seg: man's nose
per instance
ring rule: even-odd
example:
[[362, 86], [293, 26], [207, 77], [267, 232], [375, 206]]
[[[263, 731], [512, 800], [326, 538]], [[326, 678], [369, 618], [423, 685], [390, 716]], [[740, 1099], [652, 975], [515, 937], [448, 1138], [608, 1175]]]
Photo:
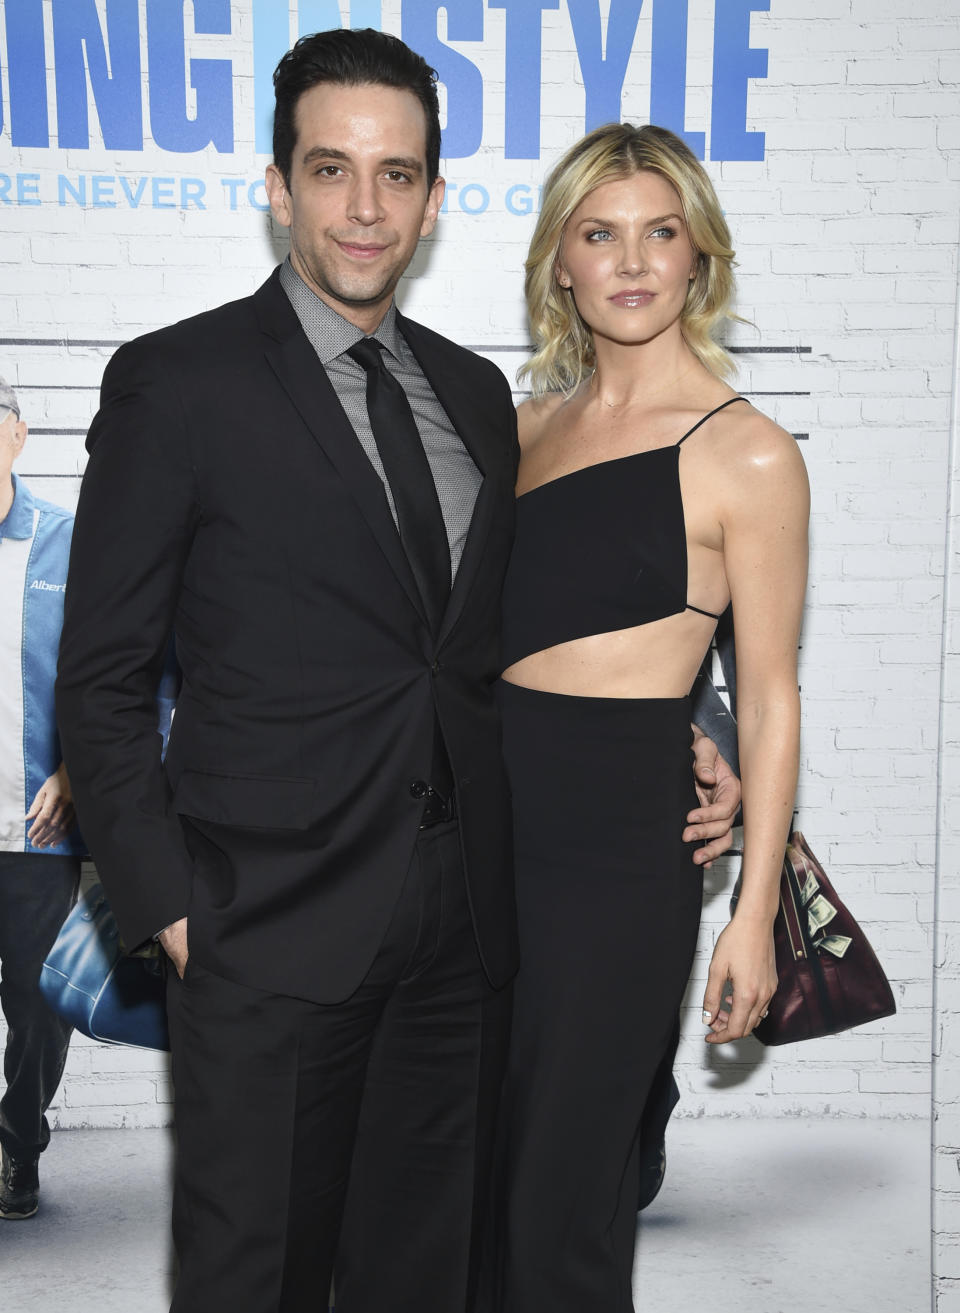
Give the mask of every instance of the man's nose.
[[376, 179], [356, 177], [353, 182], [348, 200], [348, 218], [352, 221], [367, 226], [382, 220], [384, 212]]

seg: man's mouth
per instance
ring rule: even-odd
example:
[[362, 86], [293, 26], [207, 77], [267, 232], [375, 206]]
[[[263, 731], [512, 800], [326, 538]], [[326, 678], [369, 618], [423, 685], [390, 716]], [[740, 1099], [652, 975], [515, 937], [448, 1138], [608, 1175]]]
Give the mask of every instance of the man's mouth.
[[338, 239], [337, 244], [341, 251], [351, 259], [364, 260], [370, 261], [375, 259], [387, 249], [385, 244], [359, 243], [348, 240]]

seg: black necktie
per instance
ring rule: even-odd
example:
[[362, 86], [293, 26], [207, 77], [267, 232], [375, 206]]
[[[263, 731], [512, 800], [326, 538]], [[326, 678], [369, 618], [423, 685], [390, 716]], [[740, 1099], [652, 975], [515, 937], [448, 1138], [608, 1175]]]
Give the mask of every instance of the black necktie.
[[382, 356], [382, 344], [369, 336], [355, 343], [347, 352], [365, 371], [367, 408], [373, 435], [394, 500], [400, 535], [434, 633], [438, 630], [449, 596], [451, 581], [449, 546], [434, 479], [404, 390], [385, 367]]

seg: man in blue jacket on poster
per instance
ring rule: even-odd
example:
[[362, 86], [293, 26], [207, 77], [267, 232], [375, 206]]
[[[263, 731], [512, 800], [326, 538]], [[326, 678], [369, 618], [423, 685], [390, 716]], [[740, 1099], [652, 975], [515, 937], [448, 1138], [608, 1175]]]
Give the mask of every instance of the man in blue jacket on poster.
[[0, 378], [0, 650], [0, 954], [0, 1001], [7, 1027], [4, 1066], [5, 1089], [0, 1102], [0, 1220], [21, 1220], [38, 1211], [38, 1160], [50, 1137], [45, 1114], [62, 1077], [70, 1036], [70, 1026], [49, 1011], [37, 987], [42, 963], [76, 897], [83, 844], [76, 827], [70, 787], [62, 761], [54, 713], [54, 683], [73, 516], [61, 507], [37, 498], [11, 470], [25, 443], [27, 431], [14, 390]]

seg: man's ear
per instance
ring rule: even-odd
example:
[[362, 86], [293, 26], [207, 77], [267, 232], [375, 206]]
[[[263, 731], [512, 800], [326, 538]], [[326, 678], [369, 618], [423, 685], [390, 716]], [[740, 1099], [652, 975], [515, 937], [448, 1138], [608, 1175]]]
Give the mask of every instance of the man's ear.
[[291, 226], [293, 216], [286, 184], [280, 171], [275, 164], [271, 163], [267, 168], [265, 174], [265, 185], [270, 206], [274, 218], [283, 226], [287, 227]]
[[435, 227], [445, 194], [445, 179], [439, 175], [434, 181], [430, 188], [420, 231], [420, 237], [427, 237]]

